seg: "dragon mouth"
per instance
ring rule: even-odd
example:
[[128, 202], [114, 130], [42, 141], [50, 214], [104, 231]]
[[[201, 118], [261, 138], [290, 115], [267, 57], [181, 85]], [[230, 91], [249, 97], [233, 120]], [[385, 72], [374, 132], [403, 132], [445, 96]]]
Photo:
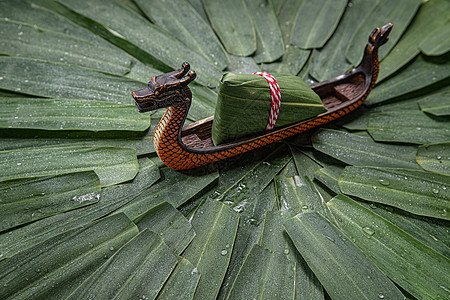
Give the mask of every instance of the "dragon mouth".
[[133, 97], [136, 101], [141, 101], [148, 100], [154, 97], [154, 90], [149, 87], [145, 87], [145, 88], [135, 91], [134, 91], [131, 93]]
[[143, 113], [149, 111], [159, 108], [156, 101], [155, 96], [154, 89], [149, 86], [142, 89], [135, 91], [131, 93], [133, 97], [135, 100], [135, 104], [139, 112]]

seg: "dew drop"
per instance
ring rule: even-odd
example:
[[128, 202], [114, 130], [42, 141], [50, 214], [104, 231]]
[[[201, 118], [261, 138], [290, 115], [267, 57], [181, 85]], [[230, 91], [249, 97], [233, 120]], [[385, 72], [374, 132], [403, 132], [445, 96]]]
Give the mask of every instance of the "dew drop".
[[4, 78], [5, 77], [0, 77], [0, 80], [3, 80]]
[[372, 186], [372, 187], [375, 191], [377, 188], [376, 186]]
[[244, 207], [243, 205], [239, 205], [235, 207], [234, 206], [233, 210], [239, 213], [243, 212], [244, 211]]
[[447, 216], [447, 211], [445, 207], [443, 210], [442, 216], [445, 216], [443, 217]]
[[303, 205], [302, 208], [303, 210], [307, 210], [308, 208], [308, 206], [307, 205]]
[[379, 299], [383, 299], [386, 297], [381, 293], [379, 293], [378, 296]]
[[387, 186], [391, 183], [387, 180], [385, 179], [379, 179], [379, 181], [378, 179], [379, 183], [385, 186]]
[[334, 243], [335, 241], [332, 237], [326, 236], [327, 239]]
[[112, 245], [109, 249], [110, 251], [114, 251], [114, 247]]
[[257, 225], [257, 223], [256, 219], [252, 218], [251, 217], [248, 221], [249, 223], [253, 225]]
[[443, 190], [447, 190], [447, 188], [444, 184], [442, 187]]
[[288, 255], [290, 251], [288, 251], [290, 250], [286, 248], [285, 250], [284, 248], [284, 254]]
[[224, 249], [224, 250], [221, 251], [221, 255], [224, 256], [228, 254], [228, 251]]
[[22, 36], [24, 33], [23, 32], [19, 32], [18, 35], [18, 36]]
[[17, 166], [21, 166], [22, 164], [23, 163], [19, 162], [18, 161]]
[[435, 188], [431, 191], [435, 194], [438, 194], [439, 192], [439, 190]]
[[438, 160], [441, 160], [442, 158], [441, 154], [440, 156], [439, 154], [437, 157]]
[[366, 227], [363, 228], [363, 231], [369, 235], [371, 236], [375, 234], [375, 231], [371, 228], [366, 226]]

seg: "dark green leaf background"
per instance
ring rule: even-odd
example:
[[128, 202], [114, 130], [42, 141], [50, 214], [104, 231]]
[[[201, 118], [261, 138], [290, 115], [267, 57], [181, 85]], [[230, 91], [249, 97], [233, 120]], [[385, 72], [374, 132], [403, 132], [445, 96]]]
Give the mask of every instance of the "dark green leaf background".
[[[0, 299], [81, 299], [85, 298], [194, 299], [443, 299], [450, 296], [450, 217], [450, 128], [449, 109], [450, 59], [449, 28], [450, 5], [447, 0], [370, 0], [181, 0], [171, 1], [115, 0], [0, 0]], [[186, 60], [198, 74], [198, 80], [190, 85], [193, 97], [188, 123], [213, 115], [217, 100], [217, 85], [223, 72], [250, 73], [261, 71], [296, 74], [309, 84], [342, 74], [358, 63], [371, 30], [388, 22], [395, 24], [388, 43], [380, 49], [381, 73], [377, 84], [361, 109], [325, 127], [219, 164], [216, 170], [200, 174], [183, 174], [164, 167], [152, 146], [152, 133], [163, 112], [138, 114], [130, 92], [144, 87], [151, 76], [177, 69]]]

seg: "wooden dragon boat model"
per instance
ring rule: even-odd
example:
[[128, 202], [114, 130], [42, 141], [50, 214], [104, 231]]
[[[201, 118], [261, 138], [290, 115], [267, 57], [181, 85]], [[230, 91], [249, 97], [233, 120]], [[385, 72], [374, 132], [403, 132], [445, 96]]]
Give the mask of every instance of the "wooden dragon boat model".
[[340, 118], [354, 110], [365, 100], [374, 86], [379, 72], [378, 48], [387, 42], [393, 24], [389, 23], [381, 28], [377, 28], [370, 34], [369, 39], [364, 51], [364, 55], [359, 65], [345, 74], [323, 82], [311, 85], [314, 92], [319, 95], [327, 111], [310, 119], [250, 136], [228, 143], [215, 146], [212, 141], [211, 130], [214, 116], [195, 122], [183, 127], [192, 99], [192, 93], [187, 85], [196, 78], [195, 72], [189, 70], [189, 63], [183, 63], [182, 68], [162, 75], [152, 77], [146, 88], [132, 92], [139, 112], [144, 112], [167, 107], [166, 111], [155, 131], [153, 138], [154, 147], [161, 160], [169, 167], [175, 170], [185, 170], [200, 167], [250, 151], [287, 138]]

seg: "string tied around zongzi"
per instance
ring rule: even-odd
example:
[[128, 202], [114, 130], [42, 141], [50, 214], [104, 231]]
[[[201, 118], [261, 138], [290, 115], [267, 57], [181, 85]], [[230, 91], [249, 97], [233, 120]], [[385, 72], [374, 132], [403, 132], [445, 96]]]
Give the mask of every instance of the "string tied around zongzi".
[[254, 72], [253, 74], [259, 75], [265, 78], [269, 85], [271, 96], [271, 108], [270, 110], [268, 123], [265, 129], [269, 130], [273, 129], [277, 120], [281, 104], [281, 91], [278, 83], [276, 79], [273, 75], [266, 72]]

